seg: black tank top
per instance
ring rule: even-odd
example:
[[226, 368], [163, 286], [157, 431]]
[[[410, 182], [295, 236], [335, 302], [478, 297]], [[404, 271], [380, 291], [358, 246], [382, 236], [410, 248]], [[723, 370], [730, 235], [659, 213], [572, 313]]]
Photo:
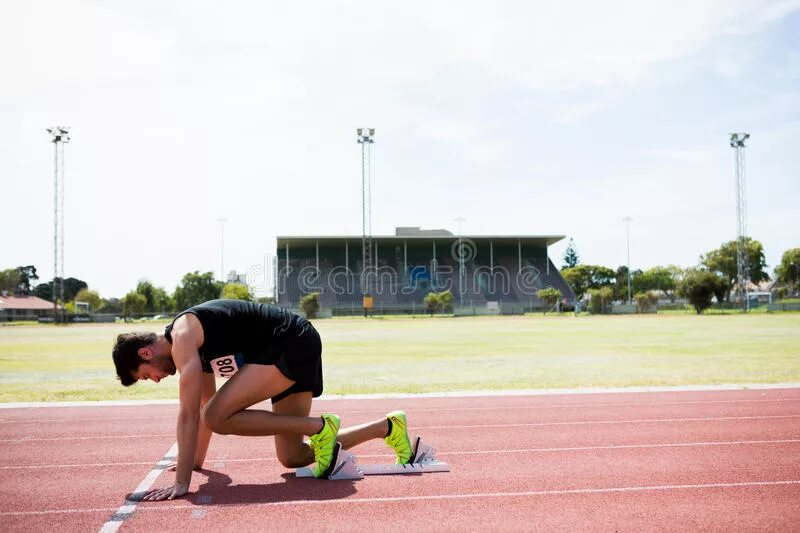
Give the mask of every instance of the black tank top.
[[[284, 341], [288, 335], [296, 335], [308, 325], [306, 319], [287, 310], [273, 305], [260, 304], [239, 300], [228, 300], [220, 299], [206, 302], [190, 308], [179, 314], [174, 320], [187, 313], [194, 314], [200, 322], [204, 333], [204, 344], [198, 349], [204, 372], [213, 373], [218, 377], [230, 377], [243, 365], [248, 363], [275, 364], [282, 351]], [[165, 328], [165, 337], [172, 344], [171, 333], [175, 320]]]

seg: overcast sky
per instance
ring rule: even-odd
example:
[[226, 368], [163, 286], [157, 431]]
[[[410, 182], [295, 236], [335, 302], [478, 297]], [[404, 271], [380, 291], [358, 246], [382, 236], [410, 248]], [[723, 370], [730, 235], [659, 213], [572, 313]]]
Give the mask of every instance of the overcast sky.
[[[463, 234], [556, 234], [573, 238], [582, 262], [616, 267], [626, 262], [625, 216], [631, 216], [630, 253], [633, 269], [665, 264], [695, 265], [700, 255], [737, 236], [734, 154], [728, 143], [729, 132], [749, 131], [746, 165], [749, 233], [764, 244], [770, 273], [786, 249], [800, 246], [800, 1], [701, 1], [557, 2], [461, 1], [349, 2], [51, 1], [7, 2], [0, 17], [0, 269], [35, 264], [44, 282], [53, 275], [53, 154], [46, 127], [71, 126], [72, 142], [66, 146], [66, 275], [81, 278], [105, 297], [122, 296], [144, 277], [172, 291], [184, 273], [195, 270], [220, 272], [219, 217], [225, 215], [225, 270], [248, 271], [274, 252], [276, 235], [361, 235], [360, 150], [355, 138], [356, 127], [374, 127], [373, 233], [393, 234], [395, 226], [457, 229], [456, 217], [464, 217]], [[559, 267], [567, 239], [550, 249]]]

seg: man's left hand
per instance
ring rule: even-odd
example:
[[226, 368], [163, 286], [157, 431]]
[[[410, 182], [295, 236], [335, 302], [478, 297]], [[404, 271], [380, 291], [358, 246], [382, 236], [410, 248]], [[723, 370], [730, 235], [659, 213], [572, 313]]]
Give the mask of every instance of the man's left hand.
[[146, 492], [142, 499], [144, 501], [158, 501], [167, 499], [171, 500], [186, 495], [189, 487], [188, 484], [182, 484], [176, 483], [172, 486], [158, 489], [152, 489]]

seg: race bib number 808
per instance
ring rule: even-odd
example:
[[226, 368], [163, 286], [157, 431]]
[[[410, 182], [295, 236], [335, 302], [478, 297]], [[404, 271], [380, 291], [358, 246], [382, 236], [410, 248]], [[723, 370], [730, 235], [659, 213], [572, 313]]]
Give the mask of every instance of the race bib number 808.
[[220, 378], [228, 378], [237, 372], [242, 364], [242, 360], [241, 354], [232, 354], [219, 357], [210, 361], [210, 366], [215, 377]]

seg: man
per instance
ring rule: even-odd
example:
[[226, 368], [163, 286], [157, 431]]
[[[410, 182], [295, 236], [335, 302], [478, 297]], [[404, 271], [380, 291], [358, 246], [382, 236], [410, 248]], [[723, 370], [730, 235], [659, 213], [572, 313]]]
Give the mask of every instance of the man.
[[[324, 414], [320, 417], [309, 417], [313, 398], [321, 395], [323, 387], [320, 336], [306, 319], [279, 307], [236, 300], [213, 300], [185, 310], [161, 333], [131, 333], [118, 335], [113, 351], [113, 360], [122, 385], [129, 386], [140, 380], [160, 381], [169, 375], [180, 374], [177, 428], [178, 455], [174, 486], [147, 491], [144, 500], [173, 499], [187, 494], [193, 469], [202, 468], [212, 433], [254, 436], [275, 435], [276, 457], [285, 467], [294, 468], [316, 463], [314, 477], [327, 477], [335, 465], [337, 440], [345, 450], [371, 439], [382, 437], [395, 451], [399, 465], [410, 461], [412, 452], [404, 412], [395, 410], [384, 418], [340, 431], [340, 419], [334, 414]], [[268, 398], [272, 399], [272, 411], [247, 408]], [[216, 377], [229, 378], [217, 392]], [[304, 442], [304, 436], [310, 436], [310, 443]]]

